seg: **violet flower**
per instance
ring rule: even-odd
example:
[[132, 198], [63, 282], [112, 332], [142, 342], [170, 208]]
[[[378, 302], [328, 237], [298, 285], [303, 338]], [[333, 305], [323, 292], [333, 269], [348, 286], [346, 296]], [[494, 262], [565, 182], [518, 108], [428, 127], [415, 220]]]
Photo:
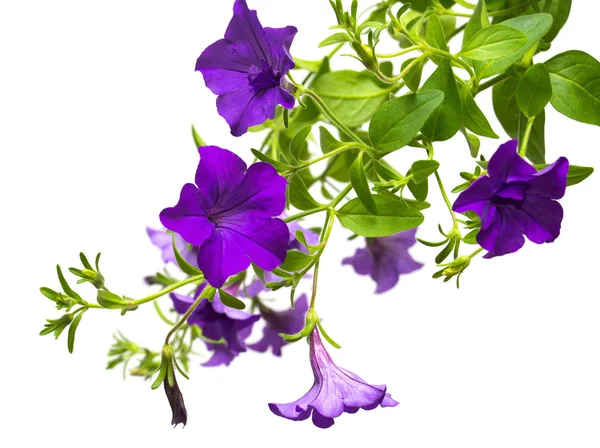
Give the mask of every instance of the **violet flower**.
[[234, 6], [234, 14], [225, 33], [225, 38], [217, 41], [205, 49], [197, 61], [195, 70], [202, 73], [207, 86], [214, 94], [218, 95], [217, 104], [218, 113], [224, 118], [230, 126], [232, 135], [240, 136], [247, 132], [249, 127], [260, 124], [274, 117], [277, 104], [289, 109], [294, 107], [294, 97], [282, 87], [285, 76], [295, 65], [289, 51], [293, 39], [298, 30], [292, 26], [281, 28], [263, 28], [254, 10], [249, 10], [245, 0], [236, 0]]
[[517, 152], [517, 140], [512, 140], [500, 146], [488, 163], [488, 174], [479, 178], [466, 190], [459, 195], [453, 206], [455, 212], [473, 211], [481, 218], [481, 229], [477, 236], [478, 244], [489, 252], [484, 258], [490, 258], [516, 252], [525, 244], [524, 234], [531, 241], [537, 244], [553, 242], [559, 235], [563, 216], [563, 208], [555, 200], [563, 197], [565, 193], [569, 163], [567, 159], [562, 157], [552, 164], [538, 172], [535, 167], [526, 162]]
[[[162, 258], [165, 264], [172, 263], [177, 264], [174, 252], [172, 246], [172, 235], [165, 232], [165, 230], [159, 230], [146, 227], [147, 233], [152, 243], [161, 250]], [[188, 244], [180, 235], [174, 233], [175, 239], [175, 244], [179, 252], [188, 263], [197, 267], [197, 248], [195, 247], [190, 248]]]
[[305, 420], [312, 414], [312, 421], [317, 427], [328, 428], [334, 424], [334, 418], [339, 417], [343, 412], [354, 413], [360, 409], [371, 410], [378, 406], [387, 407], [393, 407], [399, 404], [386, 391], [386, 385], [377, 386], [369, 384], [353, 373], [335, 365], [322, 342], [316, 327], [309, 337], [311, 367], [314, 374], [314, 383], [311, 389], [301, 398], [293, 402], [285, 404], [278, 404], [270, 403], [269, 408], [276, 415], [292, 420]]
[[[218, 291], [212, 301], [202, 300], [187, 321], [190, 325], [197, 324], [202, 330], [202, 334], [208, 338], [216, 341], [224, 339], [225, 344], [215, 344], [207, 343], [207, 347], [213, 352], [212, 358], [202, 365], [206, 366], [229, 365], [234, 358], [241, 353], [247, 351], [245, 340], [250, 336], [253, 324], [260, 319], [260, 315], [255, 315], [225, 306], [221, 301]], [[184, 315], [203, 289], [202, 285], [197, 291], [194, 298], [185, 296], [175, 293], [170, 294], [175, 310]]]
[[281, 350], [283, 346], [287, 344], [279, 335], [280, 333], [289, 334], [294, 334], [300, 332], [304, 326], [305, 320], [305, 315], [308, 309], [308, 300], [304, 293], [296, 300], [294, 308], [282, 312], [278, 312], [259, 304], [261, 315], [265, 322], [265, 326], [263, 330], [263, 337], [258, 342], [248, 345], [248, 348], [260, 352], [266, 352], [270, 347], [274, 356], [281, 356]]
[[168, 381], [166, 380], [163, 381], [164, 387], [165, 392], [169, 402], [172, 412], [172, 419], [171, 424], [175, 426], [181, 423], [185, 426], [187, 422], [187, 412], [184, 401], [183, 396], [179, 388], [175, 376], [174, 378], [174, 383], [173, 387], [170, 386]]
[[377, 285], [375, 293], [380, 294], [393, 288], [398, 282], [401, 275], [413, 272], [421, 268], [423, 264], [414, 260], [407, 250], [416, 243], [415, 237], [417, 229], [411, 229], [386, 237], [366, 238], [366, 247], [357, 249], [353, 256], [343, 259], [342, 264], [351, 264], [359, 275], [370, 275]]
[[183, 187], [178, 204], [161, 212], [160, 219], [165, 227], [181, 235], [186, 242], [198, 247], [197, 265], [213, 288], [220, 288], [229, 277], [248, 268], [251, 261], [266, 271], [272, 271], [285, 260], [289, 238], [289, 231], [283, 220], [272, 217], [281, 215], [285, 205], [285, 191], [287, 182], [270, 164], [261, 162], [251, 165], [247, 170], [243, 160], [230, 151], [214, 146], [199, 147], [201, 159], [195, 177], [196, 185], [188, 183]]

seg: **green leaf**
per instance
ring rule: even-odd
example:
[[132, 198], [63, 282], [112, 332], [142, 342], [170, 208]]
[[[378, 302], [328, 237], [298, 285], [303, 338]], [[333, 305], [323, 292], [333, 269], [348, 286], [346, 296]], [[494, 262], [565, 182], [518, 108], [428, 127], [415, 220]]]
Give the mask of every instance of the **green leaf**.
[[470, 91], [470, 90], [467, 84], [460, 90], [460, 95], [463, 111], [463, 119], [465, 127], [474, 133], [486, 137], [496, 139], [500, 137], [494, 132], [485, 115], [478, 106]]
[[300, 271], [308, 266], [315, 258], [303, 252], [296, 250], [290, 250], [287, 254], [286, 258], [284, 262], [280, 267], [282, 269], [289, 272], [296, 272]]
[[226, 306], [236, 309], [241, 310], [245, 309], [245, 303], [240, 300], [222, 289], [219, 289], [219, 297], [222, 303]]
[[300, 210], [308, 210], [319, 207], [321, 205], [312, 197], [307, 188], [306, 185], [300, 176], [296, 175], [291, 180], [289, 186], [289, 199], [291, 204], [295, 207]]
[[196, 148], [203, 146], [206, 146], [206, 143], [204, 141], [197, 132], [194, 126], [192, 124], [192, 134], [194, 142], [196, 146]]
[[173, 232], [172, 237], [172, 248], [178, 265], [183, 272], [191, 276], [201, 275], [202, 273], [198, 268], [192, 265], [183, 258], [178, 249], [175, 240], [175, 235]]
[[519, 83], [516, 93], [517, 104], [522, 112], [530, 118], [534, 117], [541, 113], [552, 97], [552, 86], [549, 73], [544, 64], [539, 63], [532, 66], [525, 72]]
[[290, 148], [289, 150], [292, 157], [296, 160], [300, 160], [303, 151], [306, 147], [306, 140], [311, 132], [312, 127], [309, 125], [301, 129], [292, 139], [290, 143]]
[[[594, 168], [590, 167], [583, 167], [574, 165], [570, 165], [567, 176], [567, 186], [572, 186], [580, 183], [586, 179], [594, 172]], [[533, 166], [540, 171], [550, 165], [548, 164], [537, 164]]]
[[320, 135], [320, 147], [324, 155], [343, 146], [344, 144], [336, 139], [329, 131], [326, 127], [321, 126], [319, 127]]
[[444, 60], [440, 62], [438, 67], [422, 87], [421, 92], [434, 91], [441, 91], [444, 95], [443, 101], [433, 112], [421, 130], [422, 133], [432, 141], [444, 141], [449, 139], [459, 131], [463, 120], [462, 115], [462, 111], [461, 100], [456, 81], [452, 68], [448, 60]]
[[486, 4], [485, 0], [479, 0], [475, 9], [466, 25], [464, 33], [463, 38], [462, 48], [464, 48], [467, 42], [479, 31], [484, 28], [488, 27], [490, 23], [487, 12]]
[[476, 135], [472, 134], [469, 133], [465, 131], [465, 136], [467, 140], [467, 142], [469, 146], [470, 153], [473, 158], [477, 158], [481, 144], [480, 140]]
[[377, 208], [371, 193], [363, 163], [363, 158], [364, 152], [360, 152], [358, 156], [350, 168], [349, 174], [351, 183], [360, 200], [371, 213], [376, 214], [377, 212]]
[[[427, 20], [425, 39], [428, 44], [433, 47], [444, 51], [448, 51], [448, 45], [446, 41], [443, 25], [437, 15], [432, 15]], [[447, 59], [433, 54], [429, 57], [438, 65]]]
[[321, 66], [322, 62], [321, 60], [315, 61], [306, 60], [295, 57], [294, 56], [295, 69], [301, 69], [306, 70], [312, 73], [317, 73], [319, 70]]
[[467, 244], [478, 244], [476, 240], [476, 238], [480, 230], [481, 229], [474, 229], [464, 236], [463, 241]]
[[396, 87], [383, 87], [379, 85], [373, 75], [367, 72], [358, 72], [347, 70], [326, 73], [316, 79], [312, 87], [336, 116], [347, 126], [351, 128], [356, 128], [368, 121], [379, 106], [387, 100], [389, 95]]
[[344, 42], [351, 42], [353, 39], [346, 33], [340, 32], [342, 33], [337, 33], [328, 37], [321, 42], [318, 46], [320, 48], [327, 46]]
[[424, 218], [420, 211], [400, 201], [381, 195], [374, 195], [373, 198], [376, 204], [378, 213], [373, 215], [362, 203], [358, 198], [352, 199], [336, 212], [337, 217], [342, 225], [360, 236], [371, 237], [375, 237], [388, 236], [409, 229], [419, 226], [423, 221]]
[[[545, 163], [545, 111], [542, 111], [535, 119], [526, 150], [526, 157], [533, 163]], [[527, 118], [522, 114], [521, 116], [520, 135], [519, 139], [522, 139], [525, 130]]]
[[415, 199], [419, 202], [423, 202], [427, 199], [428, 193], [428, 179], [422, 182], [417, 184], [411, 179], [407, 185], [409, 190]]
[[251, 262], [251, 266], [253, 270], [256, 275], [261, 281], [264, 285], [265, 281], [265, 274], [264, 270], [255, 264]]
[[439, 91], [427, 91], [398, 97], [386, 103], [375, 112], [369, 127], [369, 136], [374, 147], [380, 152], [390, 152], [401, 148], [409, 143], [416, 136], [433, 112], [442, 102], [445, 95]]
[[559, 54], [544, 63], [550, 74], [553, 92], [551, 103], [556, 110], [570, 118], [585, 123], [600, 126], [600, 64], [595, 58], [584, 52], [576, 50], [572, 50]]
[[97, 295], [97, 302], [103, 307], [109, 309], [120, 309], [127, 305], [127, 301], [126, 301], [121, 297], [109, 291], [105, 290], [98, 290]]
[[519, 83], [519, 79], [514, 77], [510, 77], [495, 85], [492, 92], [493, 107], [497, 118], [505, 131], [511, 138], [519, 138], [519, 125], [521, 113], [516, 101], [516, 91]]
[[281, 172], [289, 170], [294, 168], [293, 166], [277, 161], [276, 161], [265, 154], [255, 149], [251, 149], [251, 151], [258, 160], [271, 164], [277, 171]]
[[72, 289], [67, 282], [65, 278], [59, 265], [57, 265], [57, 273], [59, 280], [64, 292], [70, 297], [80, 302], [82, 301], [81, 296]]
[[541, 13], [517, 17], [507, 20], [496, 26], [509, 27], [525, 34], [527, 38], [526, 43], [515, 51], [501, 58], [482, 61], [475, 61], [474, 65], [478, 80], [501, 73], [510, 67], [520, 59], [538, 43], [550, 29], [552, 25], [552, 15]]
[[418, 184], [424, 181], [439, 168], [439, 162], [432, 160], [420, 160], [415, 162], [414, 162], [411, 168], [412, 179]]
[[516, 51], [522, 47], [527, 43], [527, 37], [524, 33], [509, 27], [502, 25], [492, 25], [478, 31], [466, 44], [462, 50], [458, 55], [473, 60], [493, 60], [502, 58]]
[[84, 312], [80, 312], [80, 313], [76, 315], [69, 328], [68, 335], [68, 349], [69, 353], [73, 353], [74, 348], [75, 336], [76, 331], [79, 324], [82, 318]]
[[[405, 75], [403, 79], [406, 85], [412, 92], [416, 92], [419, 89], [423, 69], [426, 59], [424, 58], [419, 58], [419, 60]], [[416, 58], [411, 58], [404, 61], [401, 67], [401, 71], [404, 71]]]
[[[553, 41], [566, 23], [569, 17], [572, 0], [552, 0], [549, 9], [545, 11], [553, 16], [553, 23], [551, 29], [544, 37], [544, 41], [549, 42]], [[540, 4], [547, 3], [547, 0], [539, 1]]]
[[375, 171], [379, 177], [386, 181], [399, 180], [403, 178], [398, 172], [393, 169], [393, 167], [383, 160], [374, 160], [374, 167]]

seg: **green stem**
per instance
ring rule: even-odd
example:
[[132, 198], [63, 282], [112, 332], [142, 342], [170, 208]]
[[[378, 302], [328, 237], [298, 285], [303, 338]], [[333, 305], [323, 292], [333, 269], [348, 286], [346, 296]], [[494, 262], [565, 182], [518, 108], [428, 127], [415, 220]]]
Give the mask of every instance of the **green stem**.
[[456, 64], [468, 72], [472, 79], [475, 75], [473, 70], [468, 64], [449, 52], [433, 47], [428, 46], [425, 50], [430, 53], [436, 54], [449, 59]]
[[165, 315], [160, 307], [157, 302], [153, 302], [155, 309], [160, 318], [167, 324], [171, 326], [175, 325], [175, 322], [173, 322]]
[[441, 193], [445, 203], [452, 217], [454, 228], [458, 229], [458, 223], [456, 215], [452, 209], [452, 205], [448, 197], [444, 187], [440, 176], [438, 172], [437, 171], [434, 173]]
[[476, 8], [476, 4], [472, 4], [464, 0], [455, 0], [455, 3], [468, 9], [474, 9]]
[[204, 275], [197, 275], [180, 281], [171, 285], [164, 289], [156, 293], [141, 299], [130, 301], [127, 306], [135, 306], [143, 304], [154, 300], [179, 288], [186, 285], [204, 280]]
[[320, 238], [320, 243], [323, 244], [318, 254], [315, 258], [315, 261], [310, 264], [305, 270], [304, 273], [307, 273], [314, 264], [313, 285], [310, 305], [309, 310], [314, 310], [316, 301], [317, 291], [318, 275], [320, 259], [325, 249], [327, 243], [331, 234], [332, 229], [335, 218], [334, 211], [331, 207], [328, 211], [323, 229], [322, 230]]
[[423, 49], [426, 46], [422, 45], [416, 45], [418, 46], [413, 46], [395, 53], [385, 54], [377, 54], [376, 56], [379, 58], [393, 58], [398, 57], [411, 52]]
[[319, 162], [335, 156], [340, 154], [348, 150], [353, 149], [362, 149], [367, 151], [371, 153], [373, 149], [369, 146], [356, 143], [349, 143], [338, 148], [330, 152], [309, 161], [304, 162], [303, 165], [295, 167], [287, 172], [294, 172], [302, 170], [307, 168]]
[[392, 84], [396, 83], [404, 78], [411, 69], [421, 62], [421, 60], [427, 57], [426, 53], [416, 58], [412, 61], [401, 71], [399, 75], [391, 78], [386, 76], [379, 72], [375, 73], [379, 79], [384, 82]]
[[176, 323], [174, 327], [170, 330], [165, 339], [165, 345], [168, 345], [171, 337], [187, 320], [191, 314], [192, 314], [203, 299], [208, 296], [209, 292], [212, 292], [213, 288], [207, 285], [206, 287], [199, 296], [190, 307], [180, 320], [180, 321]]
[[533, 118], [529, 118], [527, 123], [523, 137], [520, 142], [519, 147], [519, 155], [524, 158], [526, 156], [526, 152], [528, 144], [532, 130], [535, 119], [535, 117], [531, 117]]
[[471, 259], [475, 257], [477, 255], [485, 249], [481, 247], [479, 248], [467, 257], [469, 257]]
[[327, 210], [328, 206], [324, 205], [319, 207], [301, 212], [297, 214], [288, 217], [284, 219], [284, 222], [288, 223], [302, 218], [314, 214]]
[[491, 79], [486, 82], [479, 85], [475, 93], [475, 95], [489, 88], [506, 79], [509, 76], [505, 73], [502, 74], [497, 76]]

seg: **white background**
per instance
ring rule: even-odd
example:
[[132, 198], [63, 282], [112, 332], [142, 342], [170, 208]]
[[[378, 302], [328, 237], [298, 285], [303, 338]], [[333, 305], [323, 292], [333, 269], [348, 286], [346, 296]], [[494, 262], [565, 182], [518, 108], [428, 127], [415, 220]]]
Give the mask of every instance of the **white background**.
[[[158, 225], [158, 211], [176, 202], [182, 184], [192, 180], [198, 158], [190, 138], [191, 121], [207, 141], [232, 149], [249, 161], [249, 148], [257, 145], [257, 135], [234, 139], [215, 109], [215, 98], [193, 70], [196, 57], [209, 44], [221, 37], [231, 16], [232, 1], [2, 1], [0, 8], [0, 161], [2, 316], [0, 330], [2, 339], [0, 444], [5, 447], [52, 446], [208, 446], [319, 447], [345, 445], [421, 447], [600, 447], [600, 301], [597, 284], [600, 244], [597, 238], [599, 175], [569, 189], [562, 203], [566, 212], [561, 237], [552, 245], [527, 244], [518, 254], [491, 260], [477, 259], [462, 280], [462, 289], [431, 279], [435, 250], [416, 246], [412, 253], [428, 266], [403, 280], [394, 291], [375, 297], [372, 281], [339, 264], [360, 242], [346, 243], [347, 233], [338, 226], [322, 264], [318, 309], [330, 334], [344, 346], [332, 355], [338, 363], [374, 383], [385, 383], [400, 406], [341, 416], [332, 429], [321, 431], [308, 422], [291, 422], [271, 415], [266, 402], [292, 402], [313, 384], [304, 343], [285, 348], [283, 359], [248, 352], [227, 368], [208, 369], [194, 366], [191, 381], [180, 380], [189, 413], [188, 427], [170, 429], [170, 410], [162, 390], [150, 391], [150, 383], [134, 378], [123, 381], [118, 371], [104, 371], [111, 336], [117, 329], [141, 344], [159, 348], [167, 329], [150, 307], [120, 318], [119, 312], [90, 310], [81, 323], [73, 356], [66, 351], [66, 333], [57, 341], [37, 336], [46, 319], [61, 315], [37, 290], [42, 285], [58, 288], [53, 265], [75, 266], [79, 251], [104, 253], [102, 264], [110, 289], [137, 298], [149, 293], [141, 278], [161, 268], [159, 253], [146, 239], [145, 225]], [[283, 1], [251, 0], [264, 26], [296, 25], [300, 29], [292, 51], [300, 58], [315, 59], [316, 47], [335, 20], [326, 0]], [[548, 160], [566, 155], [573, 164], [599, 167], [598, 128], [577, 123], [549, 109], [547, 123]], [[540, 62], [561, 51], [578, 48], [598, 58], [598, 2], [575, 0], [569, 24]], [[436, 150], [448, 188], [459, 183], [458, 171], [472, 169], [464, 141], [460, 135]], [[437, 223], [450, 224], [438, 191], [431, 189], [427, 221], [419, 236], [435, 240]], [[499, 142], [483, 139], [482, 151], [489, 157]], [[477, 98], [491, 117], [490, 92]], [[83, 286], [79, 289], [92, 301], [94, 289]], [[405, 169], [417, 153], [406, 152]]]

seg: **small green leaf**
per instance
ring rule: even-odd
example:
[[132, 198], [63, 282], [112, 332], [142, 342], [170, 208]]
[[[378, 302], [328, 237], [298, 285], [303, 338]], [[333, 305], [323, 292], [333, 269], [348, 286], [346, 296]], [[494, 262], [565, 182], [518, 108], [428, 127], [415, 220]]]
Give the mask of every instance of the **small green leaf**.
[[408, 189], [417, 201], [422, 203], [427, 199], [428, 193], [428, 179], [422, 182], [417, 184], [411, 179], [407, 185]]
[[476, 238], [478, 234], [480, 229], [474, 229], [466, 235], [464, 236], [463, 241], [467, 244], [478, 244], [476, 240]]
[[277, 161], [269, 157], [263, 153], [255, 149], [251, 149], [252, 152], [258, 160], [271, 164], [277, 171], [282, 172], [295, 168], [293, 166]]
[[[439, 49], [443, 51], [448, 51], [448, 46], [445, 35], [443, 26], [440, 19], [437, 15], [431, 15], [427, 20], [425, 38], [425, 40], [431, 47]], [[433, 54], [429, 57], [438, 65], [446, 60], [443, 57]]]
[[439, 162], [432, 160], [420, 160], [415, 162], [414, 162], [411, 168], [412, 179], [418, 184], [424, 181], [439, 168]]
[[375, 237], [388, 236], [409, 229], [419, 226], [423, 221], [424, 218], [420, 211], [404, 202], [400, 200], [395, 200], [383, 195], [374, 195], [373, 198], [376, 204], [378, 212], [376, 215], [371, 213], [362, 203], [358, 198], [352, 199], [336, 212], [337, 217], [342, 225], [360, 236], [371, 237]]
[[192, 124], [192, 134], [196, 148], [198, 148], [202, 146], [206, 146], [206, 144], [204, 141], [197, 132], [194, 126]]
[[222, 289], [219, 289], [219, 297], [222, 303], [228, 307], [236, 309], [241, 310], [245, 309], [245, 303], [240, 300]]
[[297, 175], [292, 178], [288, 187], [289, 191], [289, 198], [291, 205], [300, 210], [308, 210], [319, 207], [320, 205], [312, 196], [309, 192], [304, 182], [300, 176]]
[[57, 273], [59, 280], [64, 292], [70, 297], [78, 301], [78, 302], [82, 302], [82, 300], [79, 294], [74, 291], [69, 285], [66, 280], [59, 265], [57, 265]]
[[526, 71], [519, 83], [516, 93], [516, 98], [518, 106], [523, 113], [530, 118], [537, 116], [542, 112], [552, 97], [552, 86], [549, 73], [544, 64], [539, 63], [532, 66]]
[[[568, 19], [570, 12], [571, 8], [572, 0], [552, 0], [550, 7], [545, 11], [552, 15], [553, 19], [553, 23], [551, 28], [549, 32], [544, 36], [544, 41], [549, 42], [553, 41], [563, 27], [566, 23]], [[549, 3], [546, 0], [545, 3]]]
[[127, 301], [126, 301], [121, 297], [109, 291], [105, 290], [98, 290], [97, 297], [97, 302], [103, 307], [109, 309], [120, 309], [127, 305]]
[[[421, 80], [423, 68], [427, 58], [419, 58], [418, 62], [405, 74], [403, 80], [408, 88], [413, 92], [416, 92], [419, 88]], [[418, 58], [409, 58], [402, 63], [401, 68], [402, 73], [408, 66], [414, 62]]]
[[600, 126], [600, 62], [585, 52], [572, 50], [560, 54], [547, 61], [545, 65], [549, 72], [553, 91], [551, 102], [552, 106], [558, 111], [569, 118], [585, 123]]
[[493, 86], [492, 96], [494, 112], [500, 123], [507, 134], [512, 138], [519, 138], [519, 125], [521, 113], [516, 102], [516, 92], [519, 82], [519, 78], [510, 77]]
[[374, 167], [375, 171], [379, 177], [385, 181], [401, 180], [403, 177], [393, 167], [383, 160], [374, 160]]
[[172, 234], [172, 248], [178, 265], [183, 272], [191, 276], [201, 275], [202, 273], [198, 268], [192, 265], [184, 259], [182, 255], [180, 254], [175, 241], [175, 234]]
[[264, 285], [265, 281], [265, 274], [264, 270], [253, 263], [251, 263], [252, 268], [254, 271], [256, 275], [261, 281]]
[[466, 44], [458, 55], [473, 60], [497, 60], [513, 53], [522, 47], [527, 43], [527, 36], [521, 31], [502, 25], [490, 25], [492, 26], [480, 29]]
[[345, 144], [339, 141], [331, 134], [327, 128], [321, 126], [319, 127], [320, 135], [320, 146], [324, 155], [334, 150], [339, 148]]
[[80, 313], [76, 315], [69, 328], [68, 335], [68, 349], [69, 353], [73, 353], [74, 348], [75, 336], [76, 331], [79, 324], [82, 318], [84, 312], [80, 312]]
[[469, 86], [464, 86], [461, 90], [460, 95], [463, 111], [463, 119], [465, 127], [474, 133], [485, 137], [497, 139], [499, 137], [493, 130], [484, 114], [478, 106], [469, 90]]
[[296, 250], [290, 250], [287, 254], [286, 258], [284, 262], [280, 267], [282, 269], [289, 272], [297, 272], [302, 270], [308, 266], [315, 258], [303, 252]]
[[468, 41], [479, 31], [484, 28], [488, 27], [490, 23], [487, 12], [486, 4], [485, 0], [479, 0], [475, 9], [466, 25], [463, 37], [463, 41], [462, 48], [464, 48]]
[[465, 131], [465, 136], [467, 140], [467, 142], [469, 146], [470, 153], [473, 158], [477, 158], [481, 144], [480, 140], [476, 135], [472, 134], [469, 133]]
[[353, 39], [346, 33], [337, 33], [335, 34], [330, 36], [323, 40], [318, 46], [320, 48], [327, 46], [344, 42], [351, 42]]
[[369, 126], [369, 135], [372, 143], [377, 150], [383, 152], [390, 152], [401, 148], [410, 143], [434, 111], [442, 102], [445, 94], [436, 90], [424, 92], [402, 96], [387, 102], [376, 111]]
[[456, 243], [456, 239], [449, 239], [448, 243], [444, 249], [435, 257], [435, 261], [437, 265], [443, 262], [450, 254], [454, 248], [454, 247]]
[[368, 210], [375, 214], [377, 213], [377, 208], [372, 196], [363, 163], [363, 158], [364, 152], [361, 151], [356, 159], [350, 168], [349, 174], [351, 183], [360, 200]]
[[290, 143], [290, 153], [295, 160], [300, 160], [301, 158], [302, 152], [305, 147], [305, 143], [307, 138], [311, 132], [312, 127], [309, 125], [301, 129], [292, 139]]

